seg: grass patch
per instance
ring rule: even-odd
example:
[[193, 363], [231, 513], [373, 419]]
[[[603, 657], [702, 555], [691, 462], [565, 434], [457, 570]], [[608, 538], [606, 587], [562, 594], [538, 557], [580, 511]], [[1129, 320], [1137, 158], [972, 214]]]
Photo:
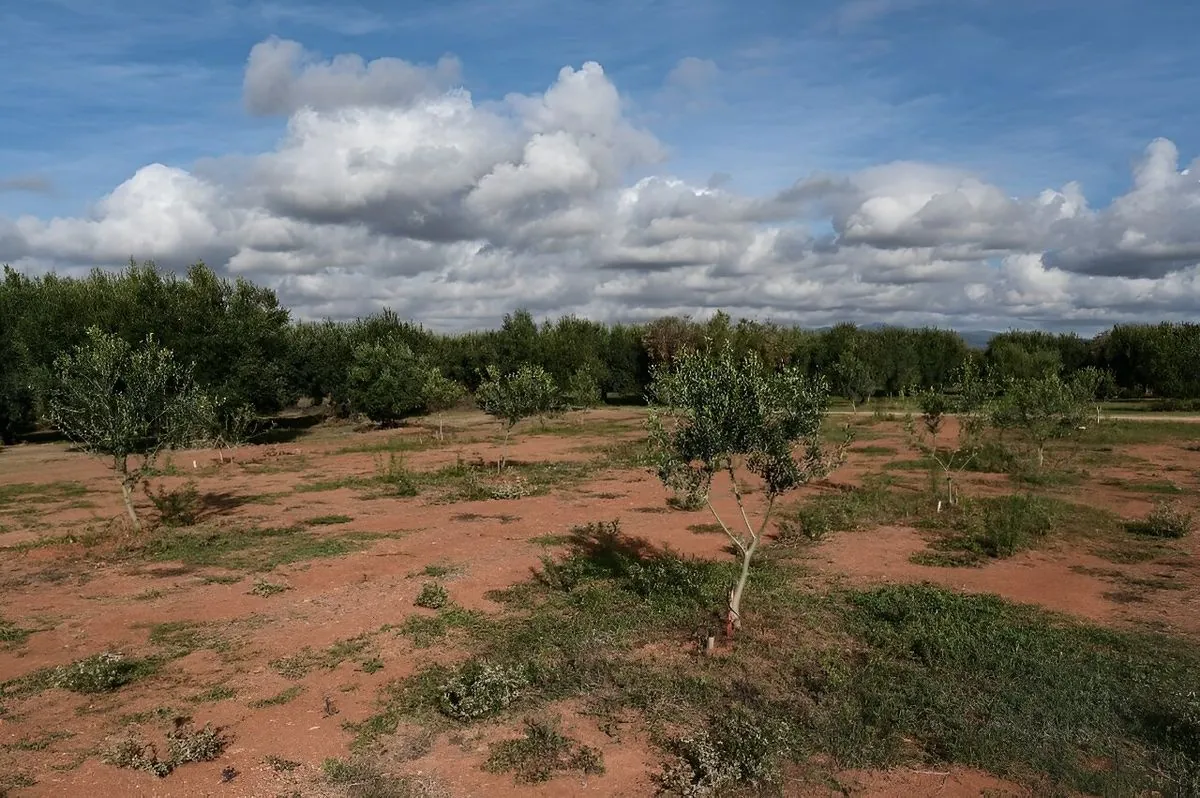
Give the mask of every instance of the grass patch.
[[1159, 502], [1144, 520], [1127, 522], [1126, 529], [1135, 534], [1146, 537], [1168, 539], [1179, 539], [1189, 535], [1193, 527], [1193, 515], [1174, 502]]
[[318, 651], [306, 646], [299, 654], [271, 661], [270, 666], [287, 679], [301, 679], [317, 668], [332, 670], [345, 661], [350, 659], [359, 660], [363, 659], [362, 655], [370, 650], [372, 645], [372, 635], [364, 634], [356, 637], [338, 641], [327, 648]]
[[545, 534], [528, 539], [531, 544], [548, 548], [559, 546], [569, 543], [572, 539], [570, 535], [556, 534]]
[[25, 643], [29, 636], [38, 630], [22, 628], [13, 622], [0, 617], [0, 643], [6, 648], [13, 648], [21, 645]]
[[1128, 492], [1159, 494], [1179, 494], [1184, 491], [1176, 484], [1168, 480], [1159, 480], [1137, 481], [1122, 479], [1106, 479], [1101, 483], [1107, 486], [1115, 487]]
[[384, 440], [373, 440], [342, 447], [336, 450], [334, 454], [349, 454], [364, 453], [379, 454], [416, 452], [429, 450], [437, 447], [440, 443], [424, 435], [393, 435]]
[[523, 737], [492, 743], [484, 769], [494, 773], [513, 773], [516, 782], [527, 784], [545, 782], [563, 773], [577, 772], [587, 775], [602, 775], [605, 771], [602, 754], [599, 750], [579, 743], [561, 733], [556, 722], [526, 719]]
[[174, 727], [166, 734], [167, 758], [160, 759], [154, 746], [130, 735], [121, 738], [111, 745], [102, 754], [102, 760], [117, 767], [146, 771], [164, 779], [181, 765], [193, 762], [202, 762], [215, 760], [223, 753], [229, 742], [222, 730], [207, 724], [198, 730], [192, 727], [188, 718], [178, 718]]
[[345, 515], [339, 515], [335, 514], [331, 515], [318, 516], [304, 520], [302, 523], [305, 526], [319, 526], [338, 525], [348, 523], [354, 520], [352, 517]]
[[326, 780], [341, 791], [348, 798], [436, 798], [446, 795], [444, 791], [427, 777], [386, 773], [373, 761], [361, 757], [348, 760], [328, 759], [323, 762], [322, 769]]
[[0, 513], [12, 507], [23, 508], [33, 504], [51, 504], [81, 497], [87, 494], [87, 488], [80, 482], [56, 482], [52, 483], [17, 483], [0, 485]]
[[1087, 429], [1081, 432], [1078, 440], [1085, 445], [1117, 445], [1191, 442], [1200, 440], [1200, 424], [1193, 422], [1162, 420], [1142, 421], [1109, 419], [1099, 424], [1090, 424]]
[[1043, 497], [1024, 494], [966, 500], [949, 508], [938, 517], [931, 517], [924, 526], [941, 530], [945, 534], [925, 552], [919, 552], [913, 556], [913, 561], [925, 565], [948, 566], [973, 565], [989, 558], [1005, 558], [1037, 545], [1049, 534], [1063, 508], [1063, 503]]
[[163, 529], [138, 546], [127, 551], [131, 555], [154, 561], [164, 562], [171, 561], [194, 567], [215, 567], [248, 571], [269, 571], [281, 565], [313, 559], [342, 556], [362, 548], [374, 536], [357, 534], [335, 537], [314, 535], [300, 527], [255, 527], [240, 525], [216, 525], [182, 529]]
[[190, 703], [214, 703], [235, 698], [237, 694], [234, 689], [225, 685], [215, 685], [200, 693], [185, 699]]
[[269, 707], [286, 705], [297, 698], [304, 690], [303, 685], [295, 685], [285, 689], [276, 695], [250, 702], [249, 707], [256, 709], [260, 709]]
[[19, 752], [35, 752], [48, 750], [54, 743], [74, 737], [76, 733], [68, 731], [56, 731], [45, 733], [35, 737], [21, 739], [11, 743], [0, 745], [0, 750]]
[[149, 642], [163, 650], [165, 655], [172, 659], [181, 658], [199, 650], [210, 650], [223, 654], [231, 652], [233, 648], [232, 643], [212, 626], [203, 623], [183, 621], [157, 623], [150, 627]]
[[420, 573], [425, 576], [433, 578], [443, 578], [452, 575], [458, 570], [457, 566], [441, 564], [429, 564], [422, 569]]
[[785, 509], [780, 513], [777, 523], [777, 539], [782, 543], [792, 543], [803, 540], [818, 541], [835, 532], [856, 530], [873, 525], [910, 522], [928, 515], [936, 502], [928, 495], [910, 490], [892, 488], [886, 478], [865, 481], [864, 487], [835, 490], [820, 494], [801, 503]]
[[51, 688], [58, 688], [81, 694], [99, 694], [113, 692], [127, 685], [155, 674], [162, 664], [159, 658], [136, 658], [113, 652], [103, 652], [57, 667], [40, 669], [28, 674], [0, 683], [0, 699], [27, 697]]
[[436, 610], [443, 608], [451, 601], [448, 593], [444, 587], [436, 583], [424, 583], [414, 602], [414, 606]]
[[435, 616], [421, 615], [413, 615], [406, 618], [399, 628], [399, 633], [409, 637], [417, 648], [428, 648], [442, 641], [454, 630], [470, 630], [477, 627], [483, 620], [483, 614], [451, 605], [442, 609]]
[[[912, 762], [974, 766], [1026, 784], [1037, 793], [1138, 794], [1155, 789], [1171, 795], [1193, 795], [1200, 786], [1200, 654], [1183, 642], [1160, 636], [1109, 631], [988, 596], [964, 596], [929, 586], [894, 586], [862, 591], [808, 592], [787, 560], [766, 557], [756, 566], [747, 595], [746, 623], [734, 646], [717, 657], [681, 654], [680, 646], [717, 626], [734, 564], [685, 559], [624, 535], [610, 523], [577, 529], [571, 549], [545, 566], [538, 579], [492, 595], [507, 611], [475, 619], [462, 638], [470, 658], [458, 667], [430, 666], [385, 688], [381, 712], [354, 726], [360, 747], [394, 733], [403, 721], [446, 730], [486, 717], [520, 718], [564, 699], [576, 699], [606, 728], [636, 714], [663, 751], [663, 787], [692, 795], [712, 787], [765, 794], [780, 765], [790, 757], [810, 769], [816, 753], [832, 768], [881, 768]], [[1001, 516], [1025, 512], [998, 506]]]
[[266, 598], [286, 591], [291, 589], [290, 585], [274, 583], [261, 579], [257, 579], [251, 589], [248, 593], [254, 595]]
[[869, 446], [853, 447], [848, 451], [852, 454], [859, 454], [867, 456], [892, 456], [898, 454], [898, 449], [891, 447], [875, 445], [867, 445]]
[[301, 766], [301, 763], [283, 758], [277, 755], [268, 755], [263, 758], [263, 764], [275, 772], [280, 773], [287, 773], [295, 770]]

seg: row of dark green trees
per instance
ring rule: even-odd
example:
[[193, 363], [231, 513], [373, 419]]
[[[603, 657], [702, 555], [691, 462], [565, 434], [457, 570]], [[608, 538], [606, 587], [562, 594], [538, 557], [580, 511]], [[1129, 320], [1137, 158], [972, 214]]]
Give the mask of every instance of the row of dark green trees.
[[594, 389], [600, 397], [638, 399], [649, 383], [651, 367], [689, 349], [731, 343], [736, 353], [756, 351], [769, 366], [789, 364], [825, 376], [837, 394], [859, 403], [875, 396], [949, 386], [962, 363], [970, 359], [988, 376], [1000, 380], [1057, 372], [1065, 376], [1090, 366], [1110, 372], [1113, 395], [1180, 400], [1200, 398], [1200, 324], [1121, 325], [1091, 339], [1044, 332], [1009, 332], [994, 336], [985, 350], [972, 350], [956, 332], [938, 329], [860, 328], [846, 323], [818, 331], [731, 318], [722, 313], [703, 323], [672, 316], [641, 325], [604, 324], [570, 316], [538, 325], [527, 311], [509, 314], [499, 330], [440, 335], [388, 312], [349, 322], [294, 322], [272, 290], [241, 280], [224, 280], [203, 264], [192, 267], [184, 278], [146, 263], [115, 272], [96, 271], [85, 278], [29, 277], [6, 267], [0, 287], [0, 434], [7, 443], [45, 417], [44, 397], [57, 357], [82, 341], [91, 325], [136, 344], [152, 334], [182, 362], [193, 364], [194, 379], [228, 409], [248, 407], [265, 416], [305, 398], [327, 403], [338, 412], [370, 411], [380, 394], [411, 393], [398, 410], [419, 409], [424, 389], [415, 388], [409, 375], [436, 372], [474, 392], [489, 366], [505, 374], [527, 363], [543, 367], [566, 392]]

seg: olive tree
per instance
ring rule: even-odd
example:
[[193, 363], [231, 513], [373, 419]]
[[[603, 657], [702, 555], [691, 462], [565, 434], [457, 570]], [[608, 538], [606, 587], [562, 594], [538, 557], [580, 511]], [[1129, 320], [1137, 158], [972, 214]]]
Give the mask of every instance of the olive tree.
[[444, 440], [443, 413], [453, 408], [465, 395], [466, 391], [465, 387], [456, 381], [445, 377], [439, 368], [431, 367], [427, 372], [422, 390], [422, 399], [427, 413], [436, 413], [438, 422], [437, 437], [439, 441]]
[[[959, 368], [952, 394], [930, 389], [919, 392], [916, 397], [921, 413], [919, 424], [909, 412], [905, 420], [905, 429], [911, 442], [943, 472], [946, 489], [946, 504], [956, 505], [958, 497], [954, 476], [967, 468], [978, 456], [983, 447], [983, 435], [990, 421], [986, 410], [990, 391], [974, 365], [968, 361]], [[956, 419], [957, 432], [956, 439], [942, 439], [946, 420], [952, 416]]]
[[[831, 451], [823, 448], [819, 430], [828, 410], [829, 389], [821, 378], [810, 378], [795, 368], [771, 371], [754, 352], [737, 359], [730, 344], [706, 354], [693, 350], [677, 355], [670, 368], [655, 367], [648, 398], [652, 406], [649, 424], [651, 445], [657, 460], [657, 473], [666, 486], [691, 492], [706, 504], [741, 556], [741, 570], [728, 596], [727, 634], [741, 626], [741, 603], [753, 560], [779, 498], [790, 490], [827, 474], [844, 454], [844, 445]], [[762, 481], [766, 503], [757, 522], [753, 522], [736, 474], [743, 466]], [[716, 510], [710, 496], [713, 479], [719, 473], [727, 474], [740, 518], [729, 523]]]
[[420, 412], [424, 406], [423, 392], [426, 384], [427, 366], [408, 346], [399, 340], [390, 339], [379, 342], [362, 343], [354, 348], [347, 378], [347, 396], [351, 409], [366, 416], [378, 424], [389, 425]]
[[172, 351], [159, 345], [152, 335], [136, 348], [118, 336], [90, 327], [84, 341], [56, 359], [48, 400], [49, 418], [55, 426], [87, 452], [110, 458], [122, 489], [126, 510], [135, 529], [142, 528], [132, 498], [137, 483], [151, 471], [161, 450], [187, 445], [208, 434], [214, 413], [210, 402], [194, 383], [190, 369], [177, 362]]
[[552, 376], [540, 366], [526, 364], [503, 376], [495, 366], [487, 366], [485, 378], [476, 391], [475, 398], [477, 405], [487, 414], [497, 419], [503, 424], [504, 435], [496, 473], [501, 473], [505, 464], [508, 443], [512, 430], [521, 419], [557, 413], [561, 407], [558, 388]]
[[1088, 378], [1065, 380], [1056, 373], [1048, 373], [1043, 376], [1008, 380], [1003, 395], [992, 410], [991, 421], [998, 428], [1015, 433], [1035, 453], [1037, 468], [1044, 467], [1047, 446], [1053, 441], [1075, 438], [1090, 416], [1092, 398], [1092, 387]]

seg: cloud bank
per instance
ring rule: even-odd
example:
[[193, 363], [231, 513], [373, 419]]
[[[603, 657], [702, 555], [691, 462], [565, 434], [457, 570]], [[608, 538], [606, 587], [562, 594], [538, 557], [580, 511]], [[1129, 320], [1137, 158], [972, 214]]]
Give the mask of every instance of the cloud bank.
[[[1076, 183], [1019, 198], [966, 172], [934, 164], [897, 161], [849, 174], [809, 174], [773, 196], [748, 196], [729, 189], [727, 179], [696, 186], [668, 176], [665, 145], [630, 117], [622, 97], [598, 63], [563, 68], [544, 92], [479, 104], [461, 85], [461, 65], [449, 55], [432, 65], [345, 55], [324, 61], [295, 42], [272, 38], [253, 47], [246, 66], [243, 102], [251, 114], [287, 116], [287, 129], [273, 152], [217, 159], [186, 169], [158, 164], [145, 166], [78, 218], [0, 218], [0, 261], [31, 271], [120, 265], [132, 256], [176, 268], [201, 259], [226, 272], [273, 286], [300, 317], [347, 317], [386, 306], [442, 329], [487, 326], [518, 305], [540, 314], [576, 313], [599, 319], [634, 319], [723, 308], [731, 313], [815, 325], [844, 320], [968, 326], [1049, 325], [1106, 326], [1117, 320], [1183, 318], [1200, 309], [1200, 161], [1181, 170], [1178, 150], [1164, 138], [1150, 142], [1133, 169], [1131, 189], [1105, 207], [1091, 208]], [[717, 74], [716, 65], [693, 58], [671, 72], [667, 85], [697, 88]]]

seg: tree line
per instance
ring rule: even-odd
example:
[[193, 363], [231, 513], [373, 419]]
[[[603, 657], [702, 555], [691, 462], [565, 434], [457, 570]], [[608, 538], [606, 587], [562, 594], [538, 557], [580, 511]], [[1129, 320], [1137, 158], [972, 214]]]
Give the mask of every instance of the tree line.
[[752, 353], [768, 367], [824, 376], [834, 393], [859, 404], [874, 397], [950, 389], [964, 365], [970, 365], [995, 384], [1056, 374], [1066, 379], [1088, 368], [1104, 374], [1097, 387], [1113, 397], [1150, 397], [1178, 402], [1200, 399], [1200, 324], [1119, 325], [1089, 340], [1074, 334], [1016, 331], [995, 335], [984, 350], [972, 349], [955, 331], [930, 328], [863, 328], [848, 323], [816, 331], [717, 314], [705, 322], [670, 316], [644, 324], [606, 324], [570, 316], [538, 324], [527, 310], [510, 313], [499, 329], [453, 334], [439, 334], [388, 311], [346, 322], [296, 322], [271, 290], [242, 279], [226, 280], [201, 263], [180, 276], [143, 263], [118, 271], [97, 270], [82, 278], [24, 275], [6, 266], [0, 286], [0, 436], [6, 443], [49, 418], [47, 402], [58, 357], [85, 341], [93, 327], [135, 346], [151, 336], [191, 370], [192, 378], [213, 398], [214, 412], [229, 426], [250, 415], [267, 416], [304, 398], [327, 404], [335, 414], [360, 413], [384, 422], [447, 407], [485, 382], [527, 366], [540, 367], [570, 404], [642, 399], [654, 368], [687, 351], [711, 351], [728, 346], [736, 358]]

